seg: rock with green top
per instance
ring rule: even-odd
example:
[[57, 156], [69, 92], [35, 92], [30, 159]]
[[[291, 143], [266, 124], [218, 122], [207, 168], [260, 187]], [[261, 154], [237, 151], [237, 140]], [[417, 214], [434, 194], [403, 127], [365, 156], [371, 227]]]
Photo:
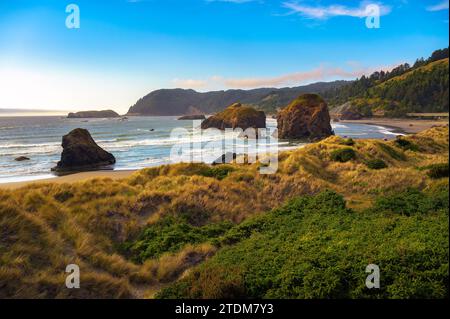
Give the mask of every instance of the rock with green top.
[[311, 139], [319, 139], [327, 137], [333, 134], [333, 133], [330, 123], [330, 117], [326, 103], [318, 94], [303, 94], [293, 101], [286, 107], [279, 112], [277, 117], [278, 129], [278, 137], [284, 139], [302, 139], [306, 138]]
[[240, 128], [244, 130], [248, 128], [266, 128], [266, 117], [264, 111], [258, 111], [253, 108], [248, 106], [244, 106], [240, 103], [234, 103], [221, 112], [214, 115], [202, 122], [201, 127], [202, 129], [215, 128], [222, 130], [224, 130], [227, 128]]

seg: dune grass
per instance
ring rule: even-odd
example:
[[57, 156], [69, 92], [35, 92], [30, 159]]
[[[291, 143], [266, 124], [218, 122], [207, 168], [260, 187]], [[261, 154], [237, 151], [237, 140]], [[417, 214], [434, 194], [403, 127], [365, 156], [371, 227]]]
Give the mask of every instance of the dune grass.
[[[204, 164], [177, 164], [145, 169], [124, 180], [101, 178], [68, 184], [38, 183], [15, 190], [0, 190], [0, 298], [132, 298], [151, 297], [163, 287], [189, 275], [190, 269], [204, 263], [223, 248], [220, 238], [237, 230], [236, 226], [264, 216], [290, 199], [318, 194], [327, 188], [343, 196], [349, 209], [360, 212], [372, 207], [380, 197], [402, 192], [410, 188], [423, 193], [430, 189], [447, 187], [449, 180], [442, 178], [431, 178], [422, 167], [448, 162], [448, 128], [437, 127], [422, 133], [402, 138], [416, 146], [418, 151], [403, 147], [394, 141], [354, 140], [352, 144], [336, 136], [279, 155], [279, 168], [277, 174], [263, 175], [258, 174], [259, 163], [248, 165], [232, 164], [212, 166]], [[394, 223], [399, 218], [416, 218], [404, 221], [421, 225], [432, 224], [434, 232], [443, 227], [442, 216], [429, 222], [421, 215], [374, 215], [383, 223]], [[67, 289], [65, 285], [65, 266], [72, 263], [79, 264], [81, 272], [81, 289]], [[343, 147], [352, 149], [356, 156], [344, 163], [332, 161], [332, 152]], [[340, 218], [320, 220], [320, 214], [310, 218], [332, 232]], [[386, 168], [378, 170], [368, 168], [366, 162], [379, 158], [387, 164]], [[203, 278], [227, 276], [227, 273], [202, 273]], [[237, 277], [229, 280], [240, 280], [241, 268], [230, 265]], [[325, 241], [313, 239], [311, 243], [324, 250]], [[429, 244], [427, 234], [421, 227], [426, 248]], [[342, 243], [335, 245], [336, 250], [348, 239], [342, 234]], [[440, 249], [436, 254], [439, 261], [443, 253]], [[282, 228], [273, 231], [286, 235]], [[381, 227], [378, 234], [383, 238], [384, 231]], [[283, 294], [279, 291], [272, 295], [279, 297]], [[364, 213], [365, 218], [370, 219], [370, 213]], [[411, 290], [410, 294], [415, 295], [417, 290]], [[314, 253], [310, 258], [319, 257]]]

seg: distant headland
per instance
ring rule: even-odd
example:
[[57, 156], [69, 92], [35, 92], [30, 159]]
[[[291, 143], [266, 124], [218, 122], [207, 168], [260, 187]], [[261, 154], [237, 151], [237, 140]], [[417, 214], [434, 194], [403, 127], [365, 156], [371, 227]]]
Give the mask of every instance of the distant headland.
[[67, 117], [70, 118], [117, 118], [121, 116], [113, 110], [102, 110], [100, 111], [84, 111], [73, 113], [69, 113]]

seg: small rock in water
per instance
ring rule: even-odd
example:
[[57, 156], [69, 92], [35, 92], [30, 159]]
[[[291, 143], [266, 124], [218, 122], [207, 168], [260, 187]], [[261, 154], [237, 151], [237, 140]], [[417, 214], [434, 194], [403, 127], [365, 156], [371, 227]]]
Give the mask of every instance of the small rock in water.
[[154, 131], [153, 127], [152, 129], [148, 130], [150, 131]]
[[178, 120], [204, 120], [206, 119], [205, 115], [201, 114], [196, 114], [198, 115], [187, 115], [179, 117]]
[[31, 159], [25, 156], [20, 156], [16, 158], [15, 157], [15, 161], [24, 161], [29, 160]]

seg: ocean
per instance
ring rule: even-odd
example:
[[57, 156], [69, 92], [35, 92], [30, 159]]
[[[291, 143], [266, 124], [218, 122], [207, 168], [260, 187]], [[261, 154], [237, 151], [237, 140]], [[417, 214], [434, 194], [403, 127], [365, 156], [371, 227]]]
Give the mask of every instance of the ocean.
[[[171, 150], [173, 146], [182, 146], [188, 144], [192, 141], [203, 144], [223, 138], [220, 134], [203, 136], [195, 135], [199, 130], [195, 128], [192, 121], [181, 121], [174, 117], [130, 117], [126, 120], [116, 119], [70, 119], [59, 116], [49, 116], [27, 117], [0, 117], [0, 183], [34, 180], [53, 177], [51, 169], [59, 161], [62, 149], [61, 145], [62, 137], [73, 129], [80, 127], [88, 129], [97, 144], [106, 150], [114, 154], [117, 162], [113, 169], [118, 170], [136, 169], [171, 163]], [[383, 138], [392, 139], [398, 134], [387, 128], [373, 125], [331, 123], [336, 135], [354, 138]], [[300, 147], [305, 143], [283, 141], [277, 141], [279, 151]], [[240, 144], [244, 143], [243, 139], [235, 139], [237, 135], [232, 133], [224, 138], [233, 140], [239, 153]], [[170, 134], [175, 128], [187, 130], [185, 136], [175, 138]], [[267, 127], [274, 130], [276, 126], [276, 119], [267, 119]], [[29, 161], [18, 162], [14, 159], [20, 156], [30, 157]]]

